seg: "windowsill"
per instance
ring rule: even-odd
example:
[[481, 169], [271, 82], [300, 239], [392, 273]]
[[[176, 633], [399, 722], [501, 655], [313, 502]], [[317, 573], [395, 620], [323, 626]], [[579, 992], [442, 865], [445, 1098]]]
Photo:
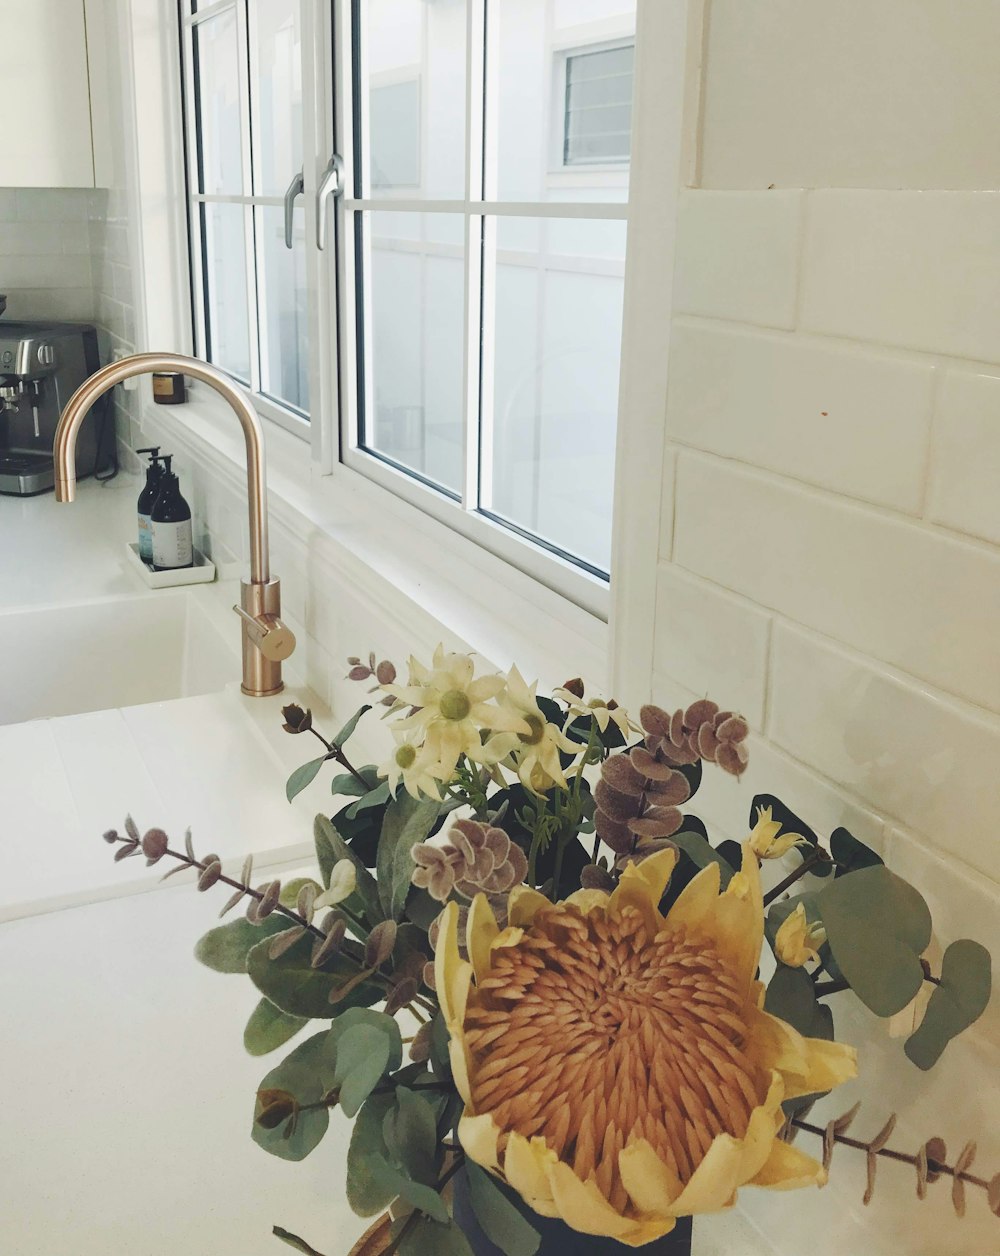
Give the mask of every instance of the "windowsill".
[[[564, 682], [569, 672], [584, 675], [594, 686], [607, 687], [609, 625], [355, 471], [338, 464], [331, 475], [321, 475], [311, 459], [310, 446], [262, 416], [268, 459], [268, 500], [271, 517], [310, 550], [319, 549], [324, 559], [397, 623], [406, 623], [416, 608], [439, 625], [442, 640], [459, 640], [503, 668], [516, 660], [522, 671], [554, 685]], [[225, 403], [196, 386], [194, 400], [170, 410], [145, 402], [142, 419], [145, 428], [169, 431], [171, 443], [186, 445], [192, 458], [245, 492], [245, 460], [242, 436]]]

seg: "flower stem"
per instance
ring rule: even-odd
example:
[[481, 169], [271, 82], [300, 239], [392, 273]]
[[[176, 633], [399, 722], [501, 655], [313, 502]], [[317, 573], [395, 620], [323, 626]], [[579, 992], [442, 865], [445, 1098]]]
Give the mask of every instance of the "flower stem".
[[309, 730], [324, 746], [328, 752], [328, 757], [332, 758], [343, 767], [361, 784], [365, 787], [366, 793], [370, 788], [369, 783], [353, 765], [348, 759], [341, 746], [329, 741], [314, 727], [310, 726]]
[[276, 1225], [272, 1227], [272, 1234], [281, 1239], [286, 1243], [308, 1256], [322, 1256], [322, 1253], [320, 1253], [300, 1237]]
[[782, 894], [787, 889], [819, 864], [830, 862], [829, 857], [817, 850], [806, 859], [791, 873], [766, 894], [763, 899], [763, 905], [766, 907]]

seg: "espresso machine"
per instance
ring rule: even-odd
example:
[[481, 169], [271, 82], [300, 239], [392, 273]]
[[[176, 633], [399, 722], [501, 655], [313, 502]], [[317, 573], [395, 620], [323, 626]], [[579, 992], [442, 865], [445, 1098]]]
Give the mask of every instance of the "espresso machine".
[[[77, 387], [100, 367], [96, 330], [92, 325], [45, 321], [18, 322], [0, 319], [0, 490], [2, 494], [28, 496], [47, 491], [54, 486], [52, 442], [61, 411]], [[85, 418], [76, 444], [76, 476], [83, 477], [111, 466], [114, 454], [113, 420], [106, 400]]]

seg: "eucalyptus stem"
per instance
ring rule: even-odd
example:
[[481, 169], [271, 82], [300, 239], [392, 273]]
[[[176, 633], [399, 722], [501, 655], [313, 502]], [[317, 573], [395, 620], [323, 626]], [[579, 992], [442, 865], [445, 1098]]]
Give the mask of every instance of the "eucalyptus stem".
[[768, 906], [791, 886], [819, 864], [831, 862], [828, 856], [817, 849], [792, 872], [780, 882], [763, 897], [763, 906]]
[[272, 1234], [307, 1256], [324, 1256], [319, 1252], [300, 1237], [275, 1224], [272, 1228]]

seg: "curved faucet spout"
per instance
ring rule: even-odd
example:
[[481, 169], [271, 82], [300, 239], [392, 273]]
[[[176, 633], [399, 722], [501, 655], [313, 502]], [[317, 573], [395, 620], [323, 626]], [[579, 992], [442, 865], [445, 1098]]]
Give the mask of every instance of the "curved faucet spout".
[[160, 371], [181, 373], [206, 383], [228, 402], [243, 430], [246, 452], [250, 547], [250, 583], [266, 584], [270, 579], [265, 484], [265, 460], [263, 436], [259, 420], [243, 390], [220, 370], [195, 358], [173, 353], [142, 353], [123, 358], [98, 370], [75, 391], [63, 411], [56, 430], [53, 447], [56, 499], [61, 502], [73, 502], [76, 488], [75, 452], [77, 435], [83, 419], [97, 400], [112, 387], [133, 376]]
[[180, 373], [207, 383], [228, 402], [243, 430], [246, 452], [250, 546], [250, 580], [241, 583], [241, 605], [233, 608], [242, 618], [243, 692], [251, 696], [266, 696], [282, 690], [281, 662], [293, 652], [296, 638], [280, 618], [280, 582], [270, 576], [268, 542], [264, 446], [260, 422], [245, 393], [220, 370], [197, 359], [172, 353], [143, 353], [123, 358], [97, 371], [76, 390], [63, 410], [54, 436], [55, 494], [59, 502], [73, 502], [76, 488], [75, 447], [81, 423], [95, 402], [114, 385], [139, 374], [163, 371]]

